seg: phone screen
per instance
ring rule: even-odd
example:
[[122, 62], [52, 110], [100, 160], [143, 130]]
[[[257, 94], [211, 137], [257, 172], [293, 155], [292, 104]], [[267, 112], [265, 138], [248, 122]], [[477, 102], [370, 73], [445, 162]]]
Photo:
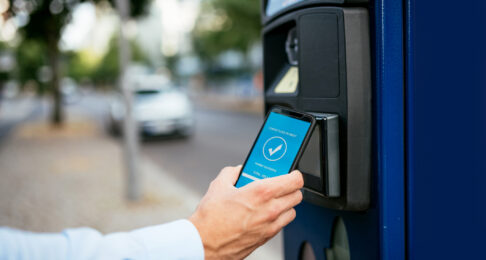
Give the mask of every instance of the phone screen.
[[274, 112], [270, 112], [264, 125], [243, 168], [235, 187], [241, 187], [255, 180], [273, 177], [289, 173], [293, 163], [300, 149], [311, 126], [310, 122], [298, 119], [285, 115]]

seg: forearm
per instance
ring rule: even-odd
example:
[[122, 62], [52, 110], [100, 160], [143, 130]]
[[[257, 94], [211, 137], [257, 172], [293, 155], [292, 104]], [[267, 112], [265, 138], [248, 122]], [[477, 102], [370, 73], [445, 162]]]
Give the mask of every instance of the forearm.
[[171, 223], [139, 229], [129, 232], [113, 233], [104, 236], [96, 230], [85, 228], [69, 229], [57, 234], [34, 233], [4, 228], [0, 228], [0, 259], [126, 259], [204, 259], [204, 253], [198, 232], [194, 226], [187, 220], [180, 220]]
[[68, 252], [68, 241], [63, 234], [53, 233], [35, 233], [1, 227], [0, 230], [0, 259], [54, 259], [52, 260], [61, 259], [66, 259]]

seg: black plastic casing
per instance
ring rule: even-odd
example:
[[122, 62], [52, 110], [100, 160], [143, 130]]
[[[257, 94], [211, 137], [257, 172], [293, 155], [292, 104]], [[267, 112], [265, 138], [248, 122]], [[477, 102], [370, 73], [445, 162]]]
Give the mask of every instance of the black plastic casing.
[[[323, 192], [307, 187], [304, 192], [304, 199], [314, 204], [334, 209], [358, 211], [365, 210], [369, 207], [370, 196], [371, 124], [371, 81], [368, 12], [365, 8], [329, 7], [328, 6], [302, 8], [271, 19], [265, 26], [263, 32], [263, 43], [264, 59], [263, 63], [264, 77], [265, 107], [267, 112], [274, 105], [285, 106], [299, 111], [334, 114], [339, 116], [339, 143], [340, 197], [328, 196]], [[293, 93], [276, 93], [275, 88], [291, 65], [289, 64], [285, 47], [288, 32], [295, 27], [299, 46], [298, 60], [299, 80], [297, 90]], [[307, 3], [321, 1], [303, 1]]]
[[341, 183], [339, 152], [339, 118], [337, 114], [315, 113], [310, 113], [315, 117], [316, 125], [307, 145], [298, 164], [297, 168], [303, 173], [305, 184], [304, 192], [312, 192], [319, 196], [330, 197], [339, 197], [341, 194]]

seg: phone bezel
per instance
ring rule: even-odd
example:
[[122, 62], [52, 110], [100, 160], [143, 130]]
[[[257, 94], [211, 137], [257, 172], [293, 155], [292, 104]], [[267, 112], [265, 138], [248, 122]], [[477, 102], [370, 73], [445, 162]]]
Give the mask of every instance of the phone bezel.
[[309, 129], [308, 129], [299, 149], [297, 154], [294, 159], [288, 172], [290, 172], [296, 169], [297, 164], [303, 153], [306, 147], [312, 133], [314, 129], [316, 121], [314, 117], [310, 114], [286, 108], [279, 106], [273, 106], [268, 112], [262, 125], [242, 166], [237, 179], [234, 184], [235, 186], [240, 178], [244, 168], [247, 162], [266, 123], [271, 112], [277, 113], [297, 119], [305, 121], [310, 123]]

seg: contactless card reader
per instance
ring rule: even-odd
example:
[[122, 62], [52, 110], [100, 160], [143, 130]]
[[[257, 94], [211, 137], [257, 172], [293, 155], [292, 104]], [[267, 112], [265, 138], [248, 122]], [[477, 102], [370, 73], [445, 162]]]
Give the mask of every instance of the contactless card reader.
[[319, 196], [332, 197], [340, 197], [340, 191], [339, 138], [339, 118], [337, 114], [315, 113], [311, 113], [316, 119], [316, 125], [308, 144], [301, 158], [297, 167], [303, 174], [306, 192], [312, 192]]

